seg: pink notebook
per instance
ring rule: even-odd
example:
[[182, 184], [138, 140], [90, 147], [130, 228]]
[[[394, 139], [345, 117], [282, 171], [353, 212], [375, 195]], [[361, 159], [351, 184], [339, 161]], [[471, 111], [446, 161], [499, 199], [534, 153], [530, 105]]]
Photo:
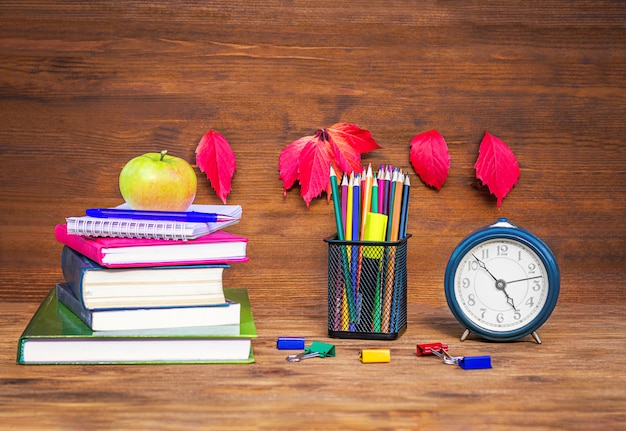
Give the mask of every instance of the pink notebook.
[[194, 240], [185, 241], [179, 240], [137, 239], [100, 237], [96, 238], [67, 234], [67, 224], [60, 224], [55, 227], [55, 236], [57, 240], [93, 260], [103, 266], [113, 268], [200, 264], [243, 262], [248, 260], [246, 250], [248, 239], [244, 237], [236, 235], [220, 230]]

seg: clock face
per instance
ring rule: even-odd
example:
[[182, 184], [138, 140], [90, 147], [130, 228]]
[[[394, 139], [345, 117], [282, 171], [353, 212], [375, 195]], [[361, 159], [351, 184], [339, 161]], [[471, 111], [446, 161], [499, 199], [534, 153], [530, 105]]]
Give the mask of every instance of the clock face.
[[545, 310], [550, 287], [550, 280], [545, 264], [536, 252], [526, 244], [514, 239], [504, 237], [482, 241], [470, 248], [460, 259], [453, 278], [453, 293], [459, 310], [470, 323], [491, 333], [507, 333], [521, 330], [535, 321]]

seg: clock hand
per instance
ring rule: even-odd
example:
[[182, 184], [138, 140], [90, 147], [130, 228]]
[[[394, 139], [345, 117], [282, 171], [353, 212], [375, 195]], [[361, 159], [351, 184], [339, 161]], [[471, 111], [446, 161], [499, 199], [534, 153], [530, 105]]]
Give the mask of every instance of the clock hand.
[[472, 253], [472, 255], [476, 260], [478, 263], [479, 267], [483, 269], [497, 282], [498, 280], [486, 267], [486, 265], [479, 259], [474, 255]]
[[512, 281], [508, 281], [507, 284], [518, 282], [525, 281], [538, 278], [542, 278], [544, 276], [533, 276], [535, 277], [530, 277], [522, 279]]
[[507, 282], [503, 280], [497, 278], [487, 269], [485, 264], [479, 259], [474, 255], [472, 254], [478, 263], [479, 267], [485, 270], [496, 282], [495, 287], [503, 292], [507, 300], [507, 303], [517, 312], [517, 308], [515, 307], [513, 299], [509, 296], [505, 289], [506, 289]]
[[517, 308], [515, 307], [513, 299], [508, 295], [504, 287], [503, 286], [502, 290], [505, 295], [507, 299], [507, 303], [516, 311], [517, 311]]

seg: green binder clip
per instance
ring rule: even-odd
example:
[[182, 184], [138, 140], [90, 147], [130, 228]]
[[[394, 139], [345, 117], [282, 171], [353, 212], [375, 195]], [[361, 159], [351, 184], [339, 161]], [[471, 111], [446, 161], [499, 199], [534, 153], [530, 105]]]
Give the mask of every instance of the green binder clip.
[[336, 350], [334, 344], [325, 343], [317, 341], [313, 341], [309, 347], [305, 349], [302, 353], [294, 354], [287, 356], [286, 360], [290, 362], [298, 362], [305, 359], [316, 357], [324, 358], [327, 357], [336, 357]]

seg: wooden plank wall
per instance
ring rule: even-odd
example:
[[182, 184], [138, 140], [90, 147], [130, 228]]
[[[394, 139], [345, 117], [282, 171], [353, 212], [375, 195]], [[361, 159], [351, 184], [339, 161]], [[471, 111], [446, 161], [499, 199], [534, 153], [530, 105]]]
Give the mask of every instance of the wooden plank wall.
[[[225, 275], [226, 284], [249, 287], [254, 302], [308, 306], [326, 300], [327, 250], [323, 238], [335, 232], [332, 208], [322, 195], [307, 208], [296, 186], [285, 195], [278, 174], [278, 155], [292, 141], [338, 122], [355, 123], [371, 132], [382, 148], [363, 157], [363, 163], [387, 163], [409, 169], [409, 142], [415, 134], [437, 128], [447, 140], [452, 158], [448, 180], [439, 193], [413, 177], [409, 226], [409, 302], [445, 305], [442, 283], [447, 259], [455, 246], [466, 234], [503, 216], [540, 235], [556, 253], [562, 271], [562, 302], [624, 301], [626, 297], [626, 9], [623, 2], [601, 1], [488, 2], [264, 1], [88, 2], [1, 2], [0, 11], [0, 301], [39, 301], [60, 279], [60, 246], [53, 237], [54, 225], [88, 207], [120, 204], [117, 176], [125, 162], [137, 154], [164, 149], [193, 163], [195, 145], [210, 128], [226, 136], [237, 156], [237, 169], [228, 203], [243, 205], [244, 219], [232, 231], [249, 237], [249, 263], [234, 265]], [[522, 177], [498, 210], [495, 198], [476, 181], [473, 167], [485, 130], [504, 140], [517, 155]], [[220, 203], [199, 169], [198, 203]]]

